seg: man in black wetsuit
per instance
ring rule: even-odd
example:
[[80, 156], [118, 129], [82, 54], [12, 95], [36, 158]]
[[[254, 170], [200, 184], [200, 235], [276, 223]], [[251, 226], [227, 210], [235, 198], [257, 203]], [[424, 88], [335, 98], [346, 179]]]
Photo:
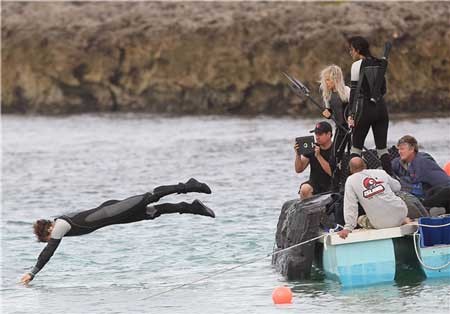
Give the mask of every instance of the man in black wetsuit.
[[37, 262], [31, 271], [27, 273], [21, 278], [21, 282], [25, 284], [29, 283], [40, 270], [44, 267], [56, 250], [60, 243], [63, 237], [84, 235], [109, 225], [129, 223], [144, 220], [151, 220], [163, 214], [169, 214], [173, 213], [202, 215], [214, 218], [215, 216], [214, 212], [197, 199], [191, 203], [182, 202], [175, 204], [166, 203], [153, 205], [149, 206], [150, 203], [155, 203], [161, 198], [170, 194], [196, 192], [210, 194], [211, 190], [207, 185], [192, 178], [185, 183], [180, 183], [176, 185], [160, 186], [156, 188], [151, 192], [140, 195], [133, 196], [121, 201], [115, 200], [110, 200], [105, 202], [98, 207], [88, 210], [82, 211], [60, 216], [53, 221], [42, 219], [36, 221], [33, 226], [34, 230], [39, 242], [46, 242], [47, 244], [40, 254]]

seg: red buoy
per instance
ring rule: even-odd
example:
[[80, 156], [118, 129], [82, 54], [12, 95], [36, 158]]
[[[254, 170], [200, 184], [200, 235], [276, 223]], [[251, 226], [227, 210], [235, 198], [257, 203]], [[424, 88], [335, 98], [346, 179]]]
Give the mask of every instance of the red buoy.
[[280, 286], [275, 288], [272, 294], [272, 297], [274, 304], [288, 304], [292, 303], [292, 292], [290, 288], [288, 287]]

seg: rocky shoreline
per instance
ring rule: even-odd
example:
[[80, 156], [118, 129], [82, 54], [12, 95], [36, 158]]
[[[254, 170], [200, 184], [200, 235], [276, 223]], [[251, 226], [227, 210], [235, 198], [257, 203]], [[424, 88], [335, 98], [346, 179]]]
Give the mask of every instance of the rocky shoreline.
[[320, 99], [317, 90], [318, 73], [325, 66], [333, 63], [341, 65], [348, 81], [351, 60], [348, 54], [345, 38], [357, 34], [370, 38], [374, 55], [381, 55], [384, 40], [393, 41], [393, 47], [388, 76], [388, 93], [386, 100], [392, 113], [450, 113], [450, 21], [450, 3], [444, 2], [357, 3], [337, 2], [304, 3], [296, 2], [135, 2], [4, 2], [2, 8], [2, 113], [67, 114], [90, 112], [144, 112], [178, 114], [301, 115], [318, 112], [314, 105], [296, 97], [290, 90], [280, 71], [287, 71], [307, 83], [316, 99]]

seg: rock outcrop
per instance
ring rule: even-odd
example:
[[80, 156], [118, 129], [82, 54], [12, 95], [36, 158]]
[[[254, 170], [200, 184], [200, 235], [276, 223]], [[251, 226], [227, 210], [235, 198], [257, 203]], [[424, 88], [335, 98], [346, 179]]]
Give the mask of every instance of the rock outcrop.
[[421, 112], [450, 111], [450, 96], [448, 89], [450, 78], [450, 2], [348, 3], [339, 1], [315, 3], [289, 2], [53, 2], [2, 2], [2, 112], [7, 113], [33, 113], [54, 114], [105, 111], [140, 111], [185, 114], [304, 114], [318, 111], [313, 105], [294, 96], [280, 72], [284, 70], [305, 81], [319, 99], [317, 88], [318, 72], [331, 63], [341, 65], [348, 79], [351, 61], [345, 39], [356, 34], [365, 36], [371, 41], [374, 55], [381, 55], [384, 41], [389, 40], [394, 43], [388, 74], [388, 94], [386, 98], [392, 112]]
[[[287, 201], [282, 207], [277, 227], [275, 252], [282, 250], [314, 238], [321, 235], [324, 225], [327, 225], [329, 219], [326, 213], [326, 205], [333, 201], [330, 194], [326, 194], [313, 197], [304, 201], [296, 200]], [[308, 279], [311, 275], [311, 269], [315, 258], [321, 259], [321, 252], [314, 253], [318, 249], [316, 240], [286, 251], [273, 255], [272, 262], [276, 269], [289, 280]], [[334, 227], [332, 223], [327, 227]]]

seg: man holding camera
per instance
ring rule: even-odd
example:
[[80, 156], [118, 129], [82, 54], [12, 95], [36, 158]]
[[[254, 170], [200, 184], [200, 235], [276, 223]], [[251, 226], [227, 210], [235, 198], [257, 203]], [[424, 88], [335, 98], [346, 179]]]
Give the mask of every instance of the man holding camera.
[[300, 199], [305, 199], [314, 195], [330, 191], [332, 176], [332, 171], [329, 163], [332, 152], [332, 126], [327, 122], [323, 121], [316, 124], [315, 129], [309, 132], [315, 134], [315, 140], [314, 151], [304, 150], [298, 142], [294, 146], [296, 152], [295, 167], [296, 173], [301, 173], [310, 165], [311, 167], [309, 180], [300, 185], [299, 193]]

